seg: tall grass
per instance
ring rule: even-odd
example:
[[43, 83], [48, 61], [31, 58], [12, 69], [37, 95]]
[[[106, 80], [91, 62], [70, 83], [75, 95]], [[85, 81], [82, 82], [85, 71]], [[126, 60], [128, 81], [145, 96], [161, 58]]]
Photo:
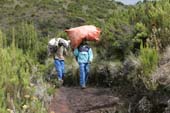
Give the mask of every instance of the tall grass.
[[[13, 28], [10, 36], [12, 40], [11, 40], [10, 44], [7, 45], [7, 39], [5, 35], [5, 33], [4, 35], [0, 29], [0, 88], [0, 97], [1, 95], [0, 102], [0, 113], [7, 113], [11, 112], [18, 113], [25, 113], [23, 112], [32, 113], [45, 113], [47, 112], [44, 106], [40, 100], [36, 97], [34, 95], [34, 87], [30, 85], [31, 83], [30, 78], [33, 73], [33, 67], [35, 67], [35, 65], [39, 65], [36, 58], [37, 48], [36, 50], [37, 42], [37, 36], [34, 28], [33, 25], [23, 24], [21, 30], [20, 28], [21, 32], [16, 32], [16, 29]], [[42, 73], [41, 71], [39, 74]]]
[[17, 47], [22, 49], [25, 54], [26, 52], [33, 57], [36, 58], [36, 55], [39, 48], [38, 43], [39, 41], [37, 33], [33, 24], [24, 23], [23, 21], [20, 26], [16, 27], [16, 30], [13, 30], [13, 36], [17, 37], [16, 40], [16, 42], [15, 42], [17, 46]]
[[154, 90], [155, 88], [156, 90], [157, 84], [155, 81], [154, 82], [151, 75], [154, 70], [156, 69], [158, 62], [159, 56], [157, 50], [154, 48], [147, 47], [143, 47], [141, 43], [140, 52], [139, 58], [141, 62], [141, 69], [142, 67], [141, 71], [142, 70], [139, 76], [143, 81], [146, 87], [146, 88]]

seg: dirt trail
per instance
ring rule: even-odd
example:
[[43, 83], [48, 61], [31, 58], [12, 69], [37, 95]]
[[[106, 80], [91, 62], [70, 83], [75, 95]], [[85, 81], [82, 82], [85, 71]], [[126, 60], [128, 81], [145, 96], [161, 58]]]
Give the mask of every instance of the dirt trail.
[[49, 108], [48, 112], [51, 113], [115, 113], [116, 111], [116, 104], [117, 106], [119, 102], [119, 98], [114, 96], [113, 95], [109, 89], [101, 88], [93, 88], [81, 89], [77, 87], [61, 87], [56, 93], [54, 97], [49, 106]]

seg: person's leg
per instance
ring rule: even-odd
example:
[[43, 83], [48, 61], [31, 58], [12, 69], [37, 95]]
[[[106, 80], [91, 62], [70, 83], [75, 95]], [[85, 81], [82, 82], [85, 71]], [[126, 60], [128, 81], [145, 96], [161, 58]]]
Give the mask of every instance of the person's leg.
[[61, 67], [60, 60], [55, 60], [54, 62], [57, 73], [58, 77], [58, 80], [62, 80], [62, 71]]
[[60, 61], [62, 73], [62, 80], [64, 78], [65, 72], [65, 65], [64, 60], [62, 60]]
[[80, 63], [79, 65], [80, 71], [80, 85], [82, 88], [85, 87], [85, 67], [84, 69], [85, 65], [84, 63]]
[[87, 83], [89, 74], [89, 65], [90, 67], [89, 63], [86, 63], [85, 66], [85, 83]]

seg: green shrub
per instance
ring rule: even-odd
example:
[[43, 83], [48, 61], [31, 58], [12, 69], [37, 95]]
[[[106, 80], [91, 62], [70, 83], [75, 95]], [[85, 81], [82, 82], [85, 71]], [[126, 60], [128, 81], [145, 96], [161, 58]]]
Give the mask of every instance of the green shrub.
[[[30, 78], [32, 74], [41, 74], [39, 73], [34, 73], [32, 68], [36, 66], [34, 65], [38, 65], [37, 59], [34, 57], [32, 57], [33, 53], [35, 56], [34, 52], [35, 52], [32, 47], [33, 46], [32, 44], [35, 37], [34, 32], [33, 34], [32, 30], [27, 32], [29, 34], [30, 38], [27, 39], [33, 38], [31, 42], [28, 41], [30, 40], [26, 40], [27, 42], [26, 42], [21, 41], [26, 44], [27, 43], [31, 44], [27, 46], [28, 52], [27, 51], [25, 55], [24, 53], [24, 49], [22, 48], [18, 48], [17, 45], [19, 41], [16, 36], [16, 34], [20, 34], [13, 29], [12, 28], [11, 38], [11, 42], [9, 45], [5, 45], [7, 41], [5, 35], [0, 30], [0, 76], [0, 88], [1, 86], [0, 93], [1, 98], [0, 100], [0, 104], [1, 108], [0, 112], [4, 113], [9, 112], [20, 112], [27, 111], [33, 113], [41, 113], [45, 112], [45, 108], [41, 106], [43, 106], [42, 101], [38, 100], [34, 102], [33, 100], [25, 98], [25, 95], [28, 95], [30, 98], [33, 97], [34, 88], [30, 86], [30, 82], [31, 84]], [[38, 106], [37, 107], [34, 112], [30, 110], [35, 106], [32, 106], [33, 103]], [[32, 52], [31, 50], [30, 48], [32, 48]]]
[[152, 90], [156, 89], [157, 85], [158, 84], [154, 81], [153, 80], [151, 75], [152, 73], [156, 68], [158, 64], [158, 60], [159, 58], [157, 50], [154, 48], [150, 48], [148, 47], [144, 48], [141, 43], [140, 53], [139, 57], [141, 64], [141, 72], [139, 76], [143, 81], [146, 87], [146, 88], [150, 89], [154, 89]]

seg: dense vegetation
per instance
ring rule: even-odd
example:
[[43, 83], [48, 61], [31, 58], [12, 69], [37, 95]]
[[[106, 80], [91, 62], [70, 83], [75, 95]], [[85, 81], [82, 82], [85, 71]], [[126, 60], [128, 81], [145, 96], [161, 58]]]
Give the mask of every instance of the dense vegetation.
[[[20, 32], [13, 28], [12, 29], [10, 34], [9, 32], [9, 37], [0, 31], [0, 41], [1, 39], [0, 46], [0, 57], [1, 61], [0, 64], [1, 82], [0, 80], [1, 87], [0, 92], [2, 99], [1, 97], [0, 103], [1, 107], [0, 112], [6, 113], [7, 112], [42, 112], [42, 113], [47, 111], [43, 107], [42, 101], [39, 100], [36, 96], [35, 92], [36, 88], [34, 85], [38, 83], [32, 81], [38, 81], [38, 79], [34, 78], [38, 76], [40, 81], [42, 78], [42, 72], [40, 66], [36, 57], [34, 56], [37, 56], [37, 47], [33, 47], [37, 45], [37, 38], [35, 30], [33, 26], [32, 25], [24, 24], [25, 25], [20, 25], [20, 29], [16, 29], [21, 30], [22, 28], [22, 33]], [[19, 37], [23, 36], [24, 34], [24, 39], [19, 39]], [[21, 45], [24, 44], [26, 45]], [[39, 109], [36, 108], [38, 107]]]
[[[170, 0], [150, 1], [139, 2], [134, 6], [126, 6], [120, 3], [113, 2], [112, 0], [38, 0], [24, 0], [26, 1], [18, 0], [1, 0], [0, 3], [0, 66], [0, 96], [1, 94], [0, 103], [1, 108], [0, 112], [5, 113], [12, 110], [16, 112], [21, 112], [40, 113], [47, 112], [44, 107], [43, 101], [35, 96], [35, 86], [31, 86], [39, 83], [35, 81], [42, 81], [44, 73], [46, 73], [48, 66], [46, 63], [47, 58], [46, 51], [46, 45], [49, 39], [55, 36], [67, 38], [64, 30], [68, 28], [88, 24], [92, 24], [102, 29], [101, 41], [98, 43], [92, 43], [93, 48], [96, 48], [96, 57], [95, 61], [119, 62], [123, 62], [128, 58], [132, 58], [139, 60], [139, 67], [135, 69], [135, 73], [130, 73], [130, 80], [136, 84], [140, 81], [142, 81], [147, 89], [152, 90], [156, 90], [158, 86], [157, 82], [152, 80], [151, 74], [156, 68], [158, 64], [160, 55], [170, 42], [170, 15]], [[51, 93], [53, 89], [46, 89]]]

